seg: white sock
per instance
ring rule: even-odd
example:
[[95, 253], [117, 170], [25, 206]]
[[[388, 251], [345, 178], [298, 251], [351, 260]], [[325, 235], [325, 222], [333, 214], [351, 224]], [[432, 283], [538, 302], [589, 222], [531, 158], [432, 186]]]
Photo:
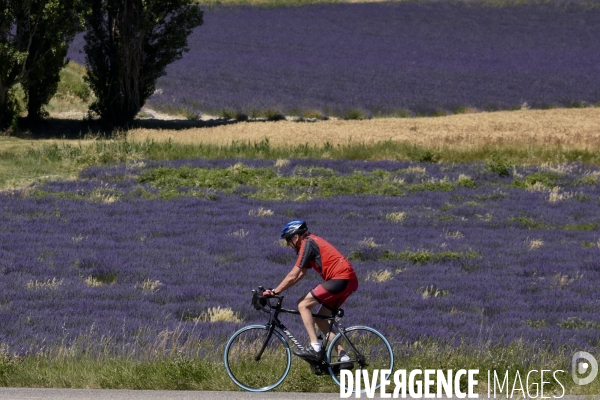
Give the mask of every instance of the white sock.
[[316, 352], [319, 352], [321, 349], [321, 343], [311, 343], [311, 345]]
[[345, 362], [350, 360], [350, 358], [345, 352], [341, 352], [340, 354], [340, 358], [339, 361], [341, 362]]

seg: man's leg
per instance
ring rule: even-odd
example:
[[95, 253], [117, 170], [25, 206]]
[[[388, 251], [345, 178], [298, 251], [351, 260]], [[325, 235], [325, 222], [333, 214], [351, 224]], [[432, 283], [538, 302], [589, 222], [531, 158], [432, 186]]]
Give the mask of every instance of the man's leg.
[[[323, 334], [329, 333], [328, 343], [331, 343], [335, 336], [335, 332], [330, 332], [329, 321], [323, 319], [317, 318], [315, 321]], [[322, 305], [317, 314], [328, 316], [332, 316], [332, 311]], [[341, 340], [336, 347], [337, 354], [341, 356], [346, 354], [345, 350], [341, 344]]]
[[[311, 343], [319, 343], [314, 325], [316, 323], [322, 333], [326, 335], [329, 331], [329, 321], [320, 318], [314, 319], [311, 308], [320, 303], [309, 293], [305, 298], [300, 300], [298, 304], [298, 308], [304, 324], [309, 336]], [[331, 316], [331, 310], [325, 307], [321, 306], [317, 314], [327, 316]], [[330, 332], [328, 342], [330, 342], [335, 336], [334, 332]], [[339, 346], [338, 351], [343, 351], [343, 347]]]
[[[324, 334], [328, 333], [329, 331], [329, 321], [324, 319], [318, 318], [315, 321], [320, 331]], [[322, 305], [317, 313], [317, 314], [327, 316], [327, 317], [331, 316], [331, 310], [323, 306]], [[332, 331], [328, 339], [329, 343], [333, 338], [334, 334]]]
[[[301, 317], [310, 339], [311, 344], [314, 343], [318, 343], [316, 331], [314, 325], [316, 324], [312, 315], [312, 308], [320, 303], [313, 297], [311, 293], [309, 293], [298, 302], [298, 309], [300, 313]], [[325, 322], [327, 321], [321, 320], [319, 322]], [[322, 331], [320, 324], [319, 327]]]

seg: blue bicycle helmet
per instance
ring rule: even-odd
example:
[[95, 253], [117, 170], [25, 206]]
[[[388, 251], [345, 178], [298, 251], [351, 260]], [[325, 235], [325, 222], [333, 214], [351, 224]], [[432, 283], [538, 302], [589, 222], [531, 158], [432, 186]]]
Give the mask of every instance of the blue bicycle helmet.
[[296, 220], [290, 222], [286, 224], [282, 230], [281, 234], [281, 238], [287, 240], [296, 234], [300, 234], [301, 235], [308, 231], [308, 229], [305, 220]]

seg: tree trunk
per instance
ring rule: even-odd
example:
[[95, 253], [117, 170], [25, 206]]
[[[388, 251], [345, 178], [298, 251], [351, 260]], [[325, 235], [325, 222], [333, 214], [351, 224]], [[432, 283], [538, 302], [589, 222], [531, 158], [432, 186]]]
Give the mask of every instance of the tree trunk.
[[10, 125], [11, 119], [11, 113], [7, 106], [8, 98], [8, 88], [4, 87], [5, 86], [0, 86], [0, 132], [6, 128]]

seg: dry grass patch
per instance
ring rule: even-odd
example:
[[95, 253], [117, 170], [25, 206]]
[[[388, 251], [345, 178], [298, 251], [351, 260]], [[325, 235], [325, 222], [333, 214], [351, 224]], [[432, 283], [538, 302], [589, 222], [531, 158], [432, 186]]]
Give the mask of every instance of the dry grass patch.
[[239, 316], [239, 314], [235, 312], [229, 307], [223, 308], [219, 306], [210, 308], [201, 314], [198, 318], [194, 319], [194, 322], [242, 322], [242, 320]]
[[134, 286], [135, 288], [149, 293], [154, 293], [158, 291], [163, 284], [158, 280], [152, 280], [148, 278], [147, 278], [142, 282], [135, 285]]
[[290, 161], [287, 159], [277, 159], [274, 165], [277, 168], [281, 168], [286, 166], [290, 164]]
[[556, 202], [565, 200], [573, 198], [576, 194], [572, 192], [561, 192], [561, 188], [557, 186], [552, 189], [548, 198], [548, 201], [553, 203]]
[[267, 217], [275, 215], [274, 214], [273, 210], [262, 208], [264, 207], [260, 207], [257, 209], [251, 209], [248, 213], [249, 216], [263, 217]]
[[247, 231], [242, 228], [238, 230], [230, 233], [227, 235], [229, 236], [241, 238], [245, 238], [249, 233], [249, 231]]
[[423, 287], [418, 289], [421, 294], [423, 299], [428, 299], [434, 297], [434, 298], [446, 296], [450, 294], [450, 292], [446, 290], [442, 290], [438, 288], [434, 285], [430, 286]]
[[579, 273], [576, 273], [575, 276], [569, 276], [565, 274], [559, 273], [557, 273], [553, 278], [552, 280], [551, 287], [558, 289], [562, 289], [576, 281], [583, 278], [583, 274]]
[[464, 238], [465, 235], [462, 232], [458, 231], [453, 231], [449, 232], [446, 232], [445, 235], [446, 238], [455, 239], [460, 239]]
[[543, 246], [544, 244], [543, 240], [539, 239], [528, 239], [526, 242], [529, 249], [530, 250], [534, 250], [539, 248]]
[[183, 131], [171, 130], [133, 129], [128, 134], [129, 139], [139, 141], [150, 139], [157, 141], [171, 140], [178, 143], [207, 143], [225, 145], [236, 142], [259, 142], [267, 138], [272, 146], [289, 146], [289, 137], [302, 137], [302, 142], [311, 145], [322, 145], [328, 142], [333, 145], [344, 145], [356, 143], [375, 143], [389, 140], [401, 142], [408, 142], [429, 148], [459, 148], [464, 150], [511, 145], [538, 146], [561, 146], [566, 149], [577, 149], [600, 150], [600, 108], [582, 108], [576, 109], [529, 110], [489, 112], [453, 115], [439, 118], [391, 118], [356, 121], [332, 120], [313, 123], [302, 123], [286, 121], [259, 123], [245, 122], [208, 128], [191, 128]]
[[386, 215], [386, 219], [392, 221], [396, 222], [400, 222], [404, 220], [406, 216], [406, 212], [392, 212], [387, 214]]
[[104, 283], [92, 276], [88, 276], [84, 281], [85, 284], [90, 287], [99, 287], [104, 285]]
[[373, 237], [368, 237], [370, 238], [366, 238], [358, 242], [359, 246], [362, 246], [370, 248], [378, 247], [380, 245], [375, 242]]
[[30, 280], [26, 285], [27, 288], [31, 290], [44, 289], [56, 289], [62, 285], [63, 281], [63, 279], [51, 278], [53, 279], [45, 280], [47, 281]]
[[393, 278], [393, 274], [391, 271], [387, 270], [379, 270], [377, 271], [369, 271], [366, 278], [366, 281], [379, 282], [385, 282], [390, 280]]

